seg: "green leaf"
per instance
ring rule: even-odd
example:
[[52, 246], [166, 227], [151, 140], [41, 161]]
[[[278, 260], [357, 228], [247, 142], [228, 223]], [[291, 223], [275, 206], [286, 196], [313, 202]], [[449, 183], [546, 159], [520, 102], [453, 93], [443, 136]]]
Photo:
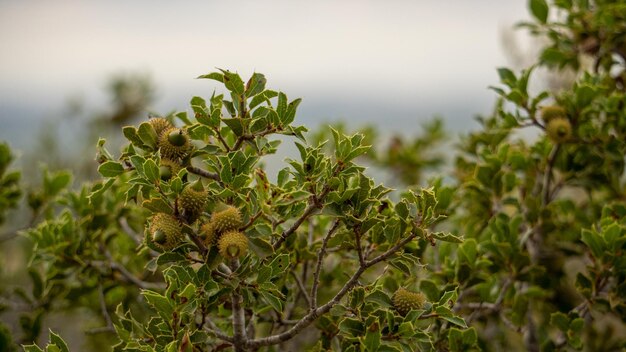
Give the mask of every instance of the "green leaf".
[[50, 330], [49, 333], [50, 343], [56, 345], [59, 349], [60, 352], [69, 352], [69, 349], [65, 341], [57, 334]]
[[124, 168], [121, 163], [113, 161], [108, 161], [98, 166], [98, 171], [102, 176], [107, 177], [115, 177], [123, 173], [124, 172]]
[[143, 143], [153, 149], [156, 149], [158, 138], [156, 132], [150, 123], [145, 122], [140, 125], [138, 130], [138, 134]]
[[463, 243], [463, 239], [462, 238], [457, 236], [450, 233], [438, 232], [434, 232], [436, 233], [431, 233], [431, 236], [436, 239], [442, 241], [454, 243]]
[[344, 318], [339, 325], [339, 330], [344, 333], [350, 336], [358, 336], [362, 335], [365, 329], [362, 323], [358, 320], [350, 318]]
[[242, 95], [244, 92], [244, 83], [238, 74], [225, 70], [220, 69], [223, 74], [223, 82], [226, 88], [230, 91], [238, 95]]
[[35, 345], [25, 345], [24, 347], [23, 345], [24, 352], [43, 352], [45, 351]]
[[392, 302], [389, 296], [384, 292], [381, 290], [377, 289], [368, 294], [365, 298], [365, 302], [373, 302], [384, 308], [388, 308], [392, 306]]
[[454, 314], [449, 308], [442, 306], [438, 306], [435, 310], [439, 317], [451, 323], [459, 326], [465, 328], [467, 328], [467, 324], [465, 322], [463, 318], [454, 315]]
[[541, 22], [542, 23], [546, 23], [547, 21], [549, 9], [546, 0], [530, 0], [530, 4], [529, 4], [531, 12], [535, 18]]
[[502, 67], [503, 68], [498, 68], [497, 71], [501, 81], [510, 87], [514, 86], [517, 79], [515, 75], [510, 69]]
[[143, 207], [153, 212], [158, 213], [164, 213], [172, 215], [174, 212], [173, 210], [168, 203], [161, 198], [150, 198], [152, 199], [145, 200], [142, 204]]
[[376, 322], [373, 325], [368, 328], [364, 339], [363, 340], [364, 346], [366, 347], [366, 351], [377, 351], [380, 345], [381, 337], [381, 333]]
[[240, 118], [225, 118], [221, 120], [233, 131], [233, 133], [238, 137], [243, 135], [244, 133], [244, 120]]
[[123, 128], [123, 133], [126, 138], [134, 145], [140, 148], [144, 145], [143, 142], [139, 136], [137, 130], [134, 126], [126, 126], [124, 127]]
[[168, 321], [171, 319], [172, 314], [174, 311], [173, 307], [170, 301], [164, 296], [156, 292], [148, 290], [143, 290], [142, 294], [150, 305], [155, 308], [156, 312]]
[[603, 243], [603, 239], [596, 233], [586, 229], [582, 229], [581, 240], [590, 248], [592, 253], [596, 258], [600, 258], [602, 255], [604, 246]]
[[282, 303], [280, 299], [278, 297], [271, 293], [265, 290], [261, 289], [259, 291], [263, 297], [266, 302], [269, 303], [276, 312], [282, 312]]
[[151, 159], [149, 159], [145, 161], [143, 165], [143, 169], [147, 179], [153, 183], [160, 179], [160, 173], [159, 168], [156, 163]]
[[208, 74], [202, 75], [197, 77], [197, 79], [210, 79], [215, 80], [222, 83], [224, 82], [224, 75], [218, 72], [213, 72]]
[[248, 98], [252, 97], [260, 93], [264, 90], [267, 81], [264, 75], [260, 73], [254, 73], [249, 80], [246, 85], [246, 89], [245, 94]]
[[555, 312], [550, 315], [550, 323], [551, 325], [556, 327], [560, 330], [566, 333], [569, 327], [570, 321], [567, 315], [561, 312]]

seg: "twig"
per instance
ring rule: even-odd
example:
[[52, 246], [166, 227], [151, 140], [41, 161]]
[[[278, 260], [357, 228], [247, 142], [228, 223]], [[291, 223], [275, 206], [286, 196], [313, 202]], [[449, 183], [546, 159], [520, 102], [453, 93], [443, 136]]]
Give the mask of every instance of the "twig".
[[542, 198], [543, 202], [543, 206], [546, 206], [550, 202], [551, 194], [550, 190], [552, 178], [552, 173], [556, 158], [560, 149], [560, 144], [556, 144], [552, 149], [548, 158], [546, 171], [544, 175], [543, 186], [544, 184], [543, 192], [543, 196]]
[[200, 168], [191, 165], [186, 168], [189, 172], [206, 178], [215, 180], [216, 181], [221, 182], [221, 180], [218, 174], [216, 173], [209, 172]]
[[252, 226], [257, 219], [262, 215], [262, 211], [258, 211], [254, 216], [250, 218], [251, 219], [238, 230], [243, 231]]
[[354, 231], [356, 244], [355, 242], [359, 260], [359, 264], [362, 266], [365, 262], [365, 260], [362, 249], [361, 242], [361, 237], [360, 228], [361, 227], [357, 226]]
[[205, 331], [206, 331], [223, 340], [228, 342], [233, 343], [233, 338], [227, 335], [220, 329], [219, 329], [213, 321], [207, 318], [206, 319], [205, 321], [208, 326], [209, 327], [204, 327]]
[[164, 284], [160, 283], [147, 282], [139, 279], [125, 268], [124, 266], [116, 262], [111, 261], [110, 264], [110, 268], [118, 272], [129, 282], [142, 289], [164, 289]]
[[294, 271], [290, 271], [291, 275], [294, 277], [295, 281], [308, 305], [310, 306], [312, 305], [312, 301], [303, 283], [298, 276]]
[[313, 284], [310, 295], [311, 301], [310, 310], [313, 310], [317, 308], [317, 293], [319, 285], [319, 278], [321, 271], [323, 259], [324, 258], [327, 246], [329, 240], [332, 236], [339, 226], [339, 220], [335, 220], [335, 221], [327, 233], [322, 242], [322, 246], [318, 252], [318, 255], [314, 275], [313, 280]]
[[137, 233], [132, 229], [128, 223], [127, 219], [125, 217], [122, 217], [118, 218], [118, 223], [123, 231], [133, 240], [137, 246], [141, 245], [142, 242], [138, 233]]
[[98, 290], [100, 305], [101, 312], [103, 317], [105, 321], [105, 326], [88, 330], [86, 333], [89, 334], [95, 334], [109, 332], [115, 332], [111, 318], [106, 306], [106, 303], [104, 295], [103, 288], [101, 283], [98, 283]]

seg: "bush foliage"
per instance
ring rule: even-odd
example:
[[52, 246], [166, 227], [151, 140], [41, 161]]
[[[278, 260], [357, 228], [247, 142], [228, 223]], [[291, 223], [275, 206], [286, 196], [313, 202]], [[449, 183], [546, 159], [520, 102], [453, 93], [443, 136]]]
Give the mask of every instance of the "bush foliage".
[[[549, 41], [536, 65], [520, 72], [499, 68], [500, 83], [492, 88], [498, 99], [492, 116], [478, 118], [482, 128], [461, 138], [450, 173], [442, 174], [435, 146], [443, 140], [442, 124], [435, 122], [414, 142], [395, 137], [385, 150], [371, 135], [330, 128], [307, 142], [305, 127], [294, 124], [300, 99], [289, 100], [286, 94], [268, 89], [264, 75], [255, 72], [246, 82], [236, 73], [222, 69], [199, 77], [223, 85], [225, 94], [191, 98], [191, 110], [125, 127], [122, 131], [128, 142], [117, 156], [107, 150], [103, 139], [96, 146], [101, 180], [74, 191], [67, 189], [72, 177], [66, 172], [45, 172], [42, 190], [29, 195], [29, 207], [46, 219], [24, 233], [35, 244], [29, 270], [33, 290], [17, 297], [31, 308], [20, 319], [24, 342], [35, 342], [47, 312], [80, 306], [102, 316], [102, 326], [88, 332], [109, 335], [113, 351], [308, 350], [374, 351], [571, 350], [608, 351], [626, 348], [626, 187], [624, 173], [626, 149], [626, 4], [622, 1], [530, 0], [533, 22], [522, 25]], [[577, 80], [561, 91], [531, 91], [529, 81], [540, 79], [536, 67], [577, 70]], [[267, 175], [262, 161], [286, 140], [295, 143], [300, 156], [287, 162], [275, 175]], [[4, 146], [0, 150], [0, 183], [10, 185], [1, 191], [0, 212], [14, 205], [20, 191], [14, 187], [19, 173], [4, 174], [9, 158]], [[391, 173], [404, 187], [397, 192], [374, 181], [363, 164]], [[68, 351], [62, 337], [50, 331], [48, 346], [24, 345], [26, 351]], [[423, 184], [426, 171], [438, 170], [440, 176]], [[0, 341], [10, 344], [10, 335], [3, 330]]]

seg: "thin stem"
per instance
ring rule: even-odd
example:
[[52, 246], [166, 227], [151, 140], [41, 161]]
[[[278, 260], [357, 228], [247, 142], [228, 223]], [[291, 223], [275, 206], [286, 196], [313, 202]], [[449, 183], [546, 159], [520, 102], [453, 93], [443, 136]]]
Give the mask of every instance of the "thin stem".
[[313, 284], [310, 295], [311, 301], [310, 310], [313, 310], [317, 308], [317, 296], [319, 284], [319, 277], [321, 272], [323, 259], [325, 255], [329, 239], [330, 239], [339, 226], [339, 220], [335, 220], [335, 221], [327, 233], [322, 242], [322, 245], [318, 253], [316, 265], [313, 280]]
[[361, 238], [360, 227], [356, 227], [354, 232], [355, 236], [355, 239], [356, 243], [355, 243], [358, 255], [359, 261], [359, 263], [362, 267], [365, 263], [365, 260], [361, 244]]
[[106, 303], [104, 295], [103, 288], [101, 282], [98, 285], [98, 290], [99, 298], [101, 313], [105, 321], [105, 325], [106, 326], [88, 330], [86, 333], [89, 334], [95, 334], [102, 333], [115, 332], [113, 325], [112, 320], [107, 309]]
[[543, 191], [543, 205], [546, 206], [551, 200], [551, 190], [550, 192], [552, 177], [552, 173], [557, 156], [560, 149], [560, 144], [556, 144], [552, 149], [548, 158], [546, 171], [544, 175], [543, 186], [544, 184]]
[[308, 293], [303, 283], [296, 273], [294, 271], [290, 271], [291, 275], [294, 277], [295, 281], [308, 305], [311, 306], [312, 302], [311, 298]]

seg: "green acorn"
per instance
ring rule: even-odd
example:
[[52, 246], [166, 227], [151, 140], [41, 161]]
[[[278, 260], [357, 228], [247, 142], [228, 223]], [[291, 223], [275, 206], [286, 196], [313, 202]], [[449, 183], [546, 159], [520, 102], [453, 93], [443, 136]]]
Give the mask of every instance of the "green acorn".
[[555, 143], [563, 143], [569, 140], [572, 134], [572, 127], [570, 122], [565, 118], [554, 118], [547, 124], [546, 129], [546, 133], [549, 138]]
[[183, 159], [190, 153], [192, 146], [187, 132], [183, 129], [172, 127], [163, 131], [159, 137], [158, 144], [162, 157], [169, 159]]
[[226, 206], [226, 209], [213, 213], [211, 219], [211, 223], [213, 223], [214, 228], [218, 233], [222, 233], [231, 230], [238, 230], [243, 224], [243, 223], [240, 211], [236, 208], [232, 206]]
[[193, 184], [194, 185], [189, 185], [182, 190], [180, 198], [181, 204], [186, 216], [188, 217], [190, 221], [195, 221], [198, 217], [203, 211], [205, 207], [208, 200], [208, 192], [204, 189], [200, 179]]
[[399, 288], [394, 294], [392, 298], [393, 304], [395, 309], [402, 315], [406, 315], [409, 311], [423, 308], [425, 301], [425, 296], [420, 292], [412, 292], [403, 288]]
[[165, 181], [168, 180], [174, 176], [178, 174], [182, 167], [180, 164], [173, 160], [165, 158], [162, 158], [160, 162], [160, 173], [161, 179]]
[[183, 239], [182, 229], [178, 220], [173, 216], [163, 213], [158, 213], [153, 216], [149, 230], [151, 236], [151, 240], [160, 248], [164, 250], [171, 250], [181, 243]]
[[212, 222], [208, 222], [208, 223], [203, 224], [200, 229], [200, 234], [203, 239], [206, 246], [209, 247], [216, 245], [218, 241], [219, 237], [217, 231], [216, 232]]
[[544, 122], [547, 124], [552, 120], [558, 118], [566, 118], [567, 116], [566, 110], [562, 107], [558, 106], [546, 106], [541, 109], [541, 116]]
[[227, 231], [220, 236], [218, 243], [219, 252], [222, 257], [229, 259], [233, 259], [244, 256], [247, 252], [248, 248], [248, 240], [246, 236], [242, 233], [238, 231]]
[[155, 131], [157, 136], [160, 136], [163, 131], [167, 129], [175, 127], [168, 120], [164, 118], [159, 117], [157, 118], [152, 118], [148, 121]]

